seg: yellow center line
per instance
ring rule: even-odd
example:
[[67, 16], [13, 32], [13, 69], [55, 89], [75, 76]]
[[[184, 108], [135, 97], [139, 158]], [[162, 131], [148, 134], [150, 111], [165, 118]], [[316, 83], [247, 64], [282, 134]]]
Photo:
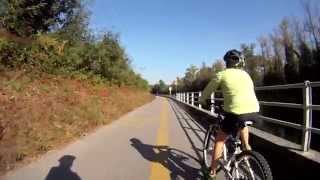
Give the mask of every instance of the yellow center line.
[[[168, 113], [168, 103], [166, 99], [162, 101], [162, 109], [160, 117], [160, 125], [157, 134], [157, 146], [164, 146], [168, 145], [168, 120], [169, 116]], [[149, 179], [152, 180], [170, 180], [169, 171], [169, 170], [160, 163], [158, 162], [152, 162], [151, 167], [151, 174]], [[163, 156], [158, 158], [162, 162], [166, 161], [167, 155], [167, 153], [157, 152], [159, 156]]]

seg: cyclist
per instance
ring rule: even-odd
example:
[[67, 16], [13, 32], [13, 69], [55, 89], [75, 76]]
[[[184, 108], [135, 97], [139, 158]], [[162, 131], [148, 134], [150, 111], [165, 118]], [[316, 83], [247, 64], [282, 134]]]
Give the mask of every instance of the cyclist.
[[226, 64], [226, 69], [222, 71], [217, 73], [214, 78], [210, 81], [202, 93], [200, 100], [200, 104], [206, 104], [206, 100], [210, 97], [211, 94], [219, 88], [221, 89], [224, 97], [224, 104], [225, 118], [221, 124], [221, 130], [218, 131], [216, 135], [216, 140], [212, 156], [212, 162], [210, 174], [210, 179], [215, 179], [216, 175], [216, 169], [218, 160], [222, 155], [223, 148], [226, 137], [231, 134], [238, 133], [240, 128], [240, 135], [244, 150], [251, 150], [249, 143], [249, 129], [245, 126], [245, 122], [249, 120], [254, 120], [257, 116], [258, 111], [259, 113], [259, 104], [255, 94], [253, 82], [251, 78], [248, 73], [241, 69], [245, 66], [245, 56], [239, 51], [234, 49], [229, 51], [224, 55], [224, 60]]

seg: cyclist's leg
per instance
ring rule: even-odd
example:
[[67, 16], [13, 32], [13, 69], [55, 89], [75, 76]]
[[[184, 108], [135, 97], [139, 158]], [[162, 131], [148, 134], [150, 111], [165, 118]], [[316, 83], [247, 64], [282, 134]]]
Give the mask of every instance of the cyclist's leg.
[[251, 146], [249, 144], [249, 129], [246, 125], [244, 128], [240, 129], [240, 133], [241, 141], [245, 150], [251, 150]]
[[211, 172], [210, 174], [211, 176], [215, 176], [216, 174], [216, 169], [218, 165], [218, 161], [220, 157], [221, 158], [223, 150], [224, 143], [227, 136], [228, 135], [221, 130], [219, 130], [216, 135], [216, 138], [215, 143], [213, 148], [214, 148], [212, 156]]
[[225, 141], [228, 135], [234, 133], [232, 132], [237, 132], [238, 129], [235, 127], [237, 127], [236, 122], [237, 122], [236, 119], [233, 114], [229, 113], [225, 113], [225, 117], [223, 121], [221, 123], [221, 130], [218, 131], [216, 136], [216, 140], [212, 157], [212, 172], [215, 176], [216, 172], [215, 173], [218, 163], [218, 159], [221, 158]]
[[245, 114], [239, 115], [239, 125], [238, 123], [240, 133], [241, 141], [244, 149], [247, 150], [251, 150], [251, 147], [249, 143], [249, 129], [246, 125], [246, 122], [249, 121], [255, 122], [258, 117], [258, 114], [256, 113], [247, 113], [249, 114]]

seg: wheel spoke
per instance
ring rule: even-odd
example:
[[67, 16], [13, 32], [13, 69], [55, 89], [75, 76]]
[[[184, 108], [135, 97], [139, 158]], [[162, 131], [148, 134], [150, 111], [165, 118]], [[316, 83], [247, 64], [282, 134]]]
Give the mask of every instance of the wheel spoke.
[[255, 158], [248, 156], [244, 156], [239, 162], [239, 166], [238, 168], [241, 175], [242, 179], [247, 180], [264, 180], [264, 176], [263, 169], [260, 164]]

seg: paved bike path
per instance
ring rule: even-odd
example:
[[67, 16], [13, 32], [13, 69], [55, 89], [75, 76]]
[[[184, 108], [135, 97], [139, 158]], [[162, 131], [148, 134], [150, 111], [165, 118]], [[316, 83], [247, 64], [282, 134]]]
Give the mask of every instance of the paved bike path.
[[59, 150], [49, 152], [38, 160], [24, 167], [8, 173], [5, 177], [0, 177], [1, 180], [104, 180], [108, 179], [113, 180], [149, 180], [157, 179], [161, 180], [172, 179], [186, 179], [194, 180], [203, 178], [199, 161], [202, 156], [201, 152], [204, 129], [173, 101], [158, 96], [154, 101], [124, 116], [113, 123], [98, 129], [93, 133]]

